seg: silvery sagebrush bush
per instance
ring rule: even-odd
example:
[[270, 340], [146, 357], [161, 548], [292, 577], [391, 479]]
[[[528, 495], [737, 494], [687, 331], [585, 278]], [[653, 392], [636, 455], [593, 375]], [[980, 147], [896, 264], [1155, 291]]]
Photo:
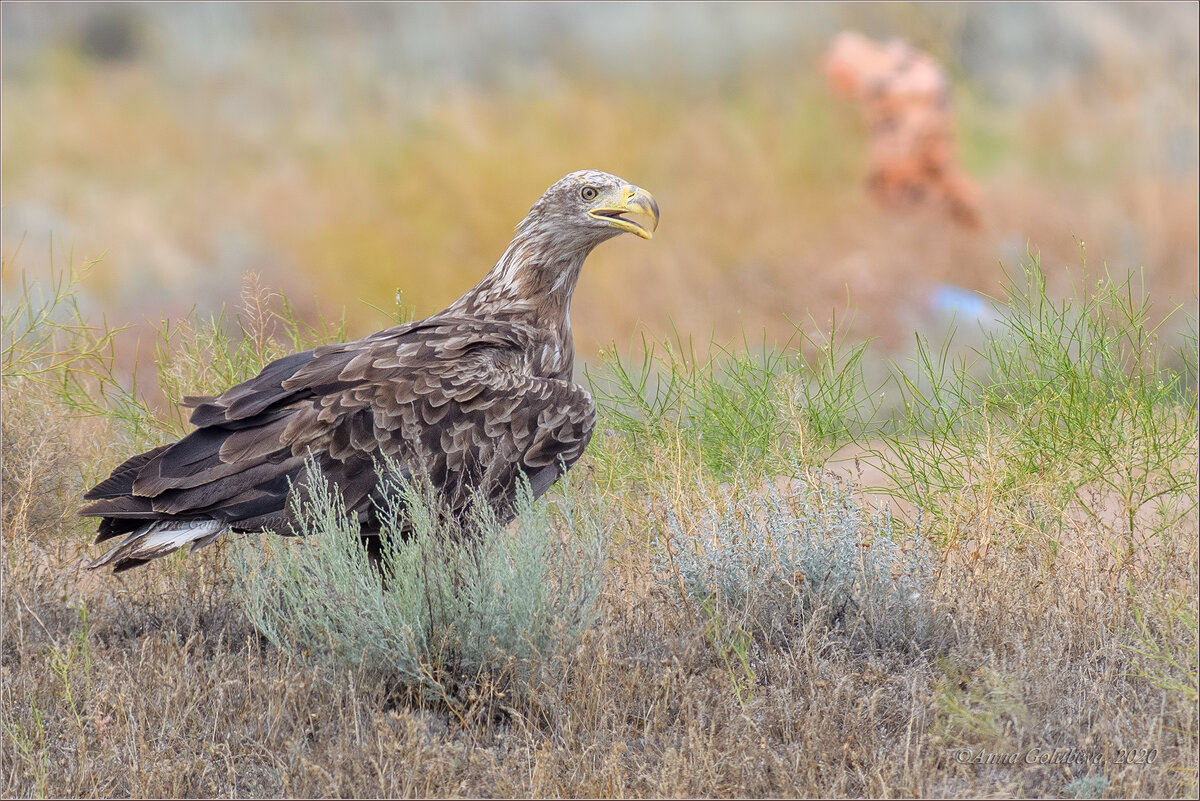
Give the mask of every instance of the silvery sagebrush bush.
[[920, 533], [920, 517], [912, 531], [903, 531], [887, 508], [867, 514], [845, 482], [825, 475], [815, 479], [798, 473], [793, 480], [752, 491], [741, 481], [719, 501], [706, 488], [700, 487], [701, 512], [689, 512], [668, 506], [662, 546], [657, 555], [658, 578], [712, 615], [785, 648], [801, 626], [814, 624], [845, 632], [852, 640], [886, 648], [926, 647], [940, 625], [932, 591], [932, 561]]
[[409, 686], [445, 690], [482, 675], [512, 671], [525, 682], [557, 655], [568, 654], [594, 619], [607, 551], [607, 531], [599, 514], [580, 514], [567, 492], [535, 504], [526, 484], [518, 492], [515, 521], [505, 526], [482, 500], [474, 503], [467, 521], [454, 521], [440, 512], [437, 498], [422, 482], [402, 479], [391, 464], [379, 510], [384, 541], [382, 572], [371, 567], [357, 525], [311, 462], [305, 480], [310, 488], [297, 502], [297, 540], [267, 541], [265, 555], [255, 544], [238, 547], [234, 561], [241, 574], [241, 594], [249, 618], [272, 644], [301, 657], [390, 672]]

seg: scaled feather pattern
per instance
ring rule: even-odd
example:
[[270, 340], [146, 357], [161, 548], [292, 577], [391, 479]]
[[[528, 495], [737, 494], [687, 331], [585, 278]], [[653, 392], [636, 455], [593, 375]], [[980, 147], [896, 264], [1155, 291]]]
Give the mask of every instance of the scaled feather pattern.
[[400, 465], [405, 476], [426, 478], [452, 512], [465, 513], [472, 497], [481, 494], [503, 520], [510, 517], [522, 474], [536, 498], [547, 491], [583, 454], [595, 426], [595, 407], [588, 390], [572, 381], [574, 357], [569, 308], [583, 261], [596, 245], [624, 231], [648, 239], [658, 222], [658, 206], [647, 192], [607, 173], [581, 170], [551, 185], [520, 224], [506, 252], [482, 280], [445, 310], [426, 319], [392, 327], [356, 341], [323, 346], [271, 362], [256, 377], [212, 397], [185, 398], [195, 430], [178, 441], [132, 457], [86, 494], [81, 515], [101, 518], [96, 542], [123, 538], [91, 566], [126, 570], [190, 545], [194, 551], [230, 531], [266, 531], [288, 536], [295, 531], [293, 495], [300, 490], [310, 458], [361, 524], [369, 547], [377, 528], [383, 462]]

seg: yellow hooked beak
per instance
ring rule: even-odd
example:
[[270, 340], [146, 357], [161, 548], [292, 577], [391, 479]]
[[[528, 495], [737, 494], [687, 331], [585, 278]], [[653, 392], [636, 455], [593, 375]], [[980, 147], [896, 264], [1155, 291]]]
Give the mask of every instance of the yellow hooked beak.
[[[588, 212], [593, 218], [599, 219], [620, 230], [634, 234], [644, 239], [652, 239], [652, 233], [657, 227], [659, 219], [658, 205], [652, 195], [639, 187], [631, 185], [626, 185], [618, 189], [615, 189], [598, 199], [599, 205]], [[634, 215], [646, 218], [640, 222], [634, 219], [629, 219], [622, 215]]]

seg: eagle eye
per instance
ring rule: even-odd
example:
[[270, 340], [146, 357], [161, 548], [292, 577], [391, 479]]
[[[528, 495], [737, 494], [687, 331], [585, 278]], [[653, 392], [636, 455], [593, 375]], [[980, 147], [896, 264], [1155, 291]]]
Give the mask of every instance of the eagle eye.
[[583, 200], [588, 201], [594, 200], [598, 195], [598, 191], [595, 187], [589, 186], [584, 186], [580, 193]]

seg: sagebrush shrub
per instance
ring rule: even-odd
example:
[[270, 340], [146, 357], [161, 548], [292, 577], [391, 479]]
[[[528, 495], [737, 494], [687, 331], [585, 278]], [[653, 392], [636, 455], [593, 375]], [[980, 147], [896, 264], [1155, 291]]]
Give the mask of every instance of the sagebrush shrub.
[[699, 513], [668, 508], [666, 529], [656, 568], [661, 581], [679, 591], [715, 619], [741, 628], [772, 644], [786, 647], [802, 625], [814, 624], [845, 632], [852, 640], [889, 648], [927, 648], [942, 626], [932, 592], [932, 562], [918, 531], [903, 532], [887, 510], [866, 514], [846, 484], [826, 477], [815, 480], [800, 475], [782, 489], [775, 484], [758, 491], [738, 485], [725, 498], [712, 498], [703, 486], [699, 492], [704, 507]]
[[426, 484], [387, 477], [379, 509], [384, 543], [381, 571], [370, 566], [357, 521], [346, 513], [339, 497], [310, 463], [305, 480], [308, 489], [296, 509], [298, 541], [264, 537], [266, 553], [243, 544], [235, 550], [244, 604], [249, 618], [273, 644], [300, 657], [392, 673], [408, 686], [452, 693], [486, 675], [494, 680], [527, 682], [556, 657], [570, 651], [594, 619], [607, 551], [607, 533], [599, 515], [577, 515], [568, 490], [554, 501], [534, 503], [526, 485], [518, 492], [515, 521], [505, 526], [480, 498], [464, 522], [448, 516]]

